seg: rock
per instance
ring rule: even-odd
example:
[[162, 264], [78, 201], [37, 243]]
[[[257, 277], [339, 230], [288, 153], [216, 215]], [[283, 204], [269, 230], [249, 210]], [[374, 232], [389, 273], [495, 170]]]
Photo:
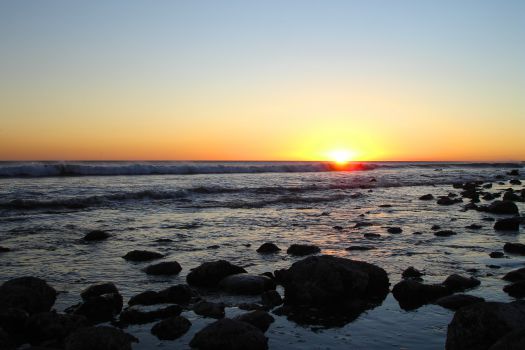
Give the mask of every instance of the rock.
[[86, 300], [90, 298], [99, 296], [105, 294], [115, 293], [118, 294], [119, 292], [117, 288], [114, 283], [110, 282], [102, 282], [95, 284], [88, 287], [82, 291], [80, 295], [83, 300]]
[[182, 308], [178, 305], [170, 305], [170, 306], [163, 308], [151, 311], [144, 311], [139, 309], [133, 308], [129, 308], [122, 311], [119, 317], [120, 324], [124, 325], [135, 324], [144, 324], [152, 322], [159, 319], [163, 319], [171, 317], [180, 315]]
[[491, 213], [498, 214], [519, 214], [519, 212], [518, 208], [514, 202], [510, 201], [500, 201], [499, 200], [492, 202], [486, 209], [486, 211]]
[[0, 328], [1, 328], [10, 335], [16, 337], [20, 335], [25, 332], [25, 325], [30, 315], [25, 311], [21, 309], [17, 308], [0, 308]]
[[333, 229], [340, 231], [344, 229], [342, 226], [336, 225], [332, 227], [334, 228]]
[[389, 227], [387, 230], [388, 233], [395, 234], [399, 234], [403, 232], [402, 228], [398, 227]]
[[516, 330], [508, 333], [497, 341], [494, 345], [491, 346], [489, 350], [516, 350], [525, 349], [525, 328], [521, 328], [523, 329]]
[[247, 349], [254, 350], [268, 350], [267, 339], [259, 329], [245, 322], [224, 318], [209, 325], [197, 332], [191, 341], [189, 346], [203, 350], [243, 350]]
[[441, 230], [433, 233], [435, 234], [433, 235], [440, 237], [446, 237], [454, 235], [458, 234], [457, 233], [451, 230]]
[[504, 247], [504, 251], [510, 253], [516, 254], [525, 255], [525, 244], [517, 243], [505, 243]]
[[11, 249], [6, 247], [0, 246], [0, 253], [8, 252], [12, 250]]
[[162, 258], [164, 256], [163, 255], [157, 252], [146, 251], [140, 250], [134, 250], [130, 252], [129, 252], [123, 256], [124, 259], [129, 261], [140, 262], [153, 260]]
[[488, 255], [492, 258], [502, 258], [504, 257], [504, 253], [503, 252], [495, 251], [493, 252], [492, 252]]
[[386, 272], [381, 268], [369, 263], [326, 255], [309, 257], [295, 263], [287, 270], [282, 272], [281, 282], [285, 290], [284, 306], [280, 311], [300, 323], [322, 323], [327, 322], [346, 323], [354, 319], [363, 311], [377, 306], [388, 295], [389, 281]]
[[484, 226], [477, 224], [472, 224], [467, 226], [464, 228], [478, 230], [482, 228]]
[[440, 298], [434, 303], [448, 309], [457, 310], [462, 307], [465, 306], [477, 303], [483, 302], [486, 300], [483, 298], [465, 294], [455, 294]]
[[182, 270], [181, 266], [178, 262], [174, 261], [169, 261], [171, 262], [163, 262], [156, 264], [150, 265], [145, 268], [145, 272], [150, 275], [173, 275], [177, 274]]
[[18, 308], [24, 310], [30, 314], [49, 311], [54, 304], [56, 297], [56, 291], [43, 280], [35, 277], [22, 277], [18, 278], [12, 279], [0, 286], [0, 309], [7, 308]]
[[89, 327], [81, 328], [75, 331], [66, 338], [64, 349], [69, 350], [132, 350], [131, 342], [138, 342], [137, 339], [117, 328], [105, 326], [99, 326], [97, 327]]
[[523, 183], [518, 179], [512, 179], [508, 182], [512, 185], [520, 185]]
[[75, 330], [88, 325], [87, 319], [83, 316], [75, 315], [59, 314], [55, 312], [43, 312], [31, 315], [26, 322], [25, 329], [25, 338], [32, 344], [39, 344], [45, 341], [48, 344], [60, 344], [65, 337]]
[[424, 233], [417, 231], [412, 233], [414, 234], [412, 235], [421, 235]]
[[265, 254], [274, 253], [280, 251], [281, 249], [271, 242], [267, 242], [263, 244], [256, 250], [258, 253]]
[[512, 191], [506, 191], [504, 194], [502, 199], [505, 201], [507, 201], [522, 202], [523, 200], [522, 196], [517, 195], [517, 194]]
[[185, 304], [189, 303], [192, 297], [196, 295], [195, 291], [193, 291], [188, 285], [182, 284], [172, 286], [158, 292], [152, 291], [146, 291], [138, 294], [131, 298], [128, 303], [130, 306], [135, 305], [152, 305], [162, 303], [166, 303]]
[[410, 266], [402, 272], [402, 277], [405, 278], [419, 278], [424, 274], [412, 266]]
[[9, 336], [1, 327], [0, 330], [0, 349], [7, 350], [14, 350], [15, 348], [15, 346], [9, 337]]
[[66, 309], [66, 312], [76, 315], [81, 315], [86, 317], [93, 324], [110, 321], [117, 315], [119, 314], [122, 309], [123, 303], [122, 296], [117, 293], [110, 293], [88, 298], [83, 302]]
[[265, 276], [246, 274], [248, 273], [241, 273], [239, 274], [229, 275], [220, 281], [219, 287], [224, 290], [231, 293], [249, 295], [260, 294], [265, 291], [275, 289], [276, 285], [273, 280]]
[[440, 196], [438, 200], [437, 199], [437, 204], [442, 205], [451, 205], [462, 202], [462, 200], [461, 198], [453, 199], [447, 196]]
[[509, 173], [508, 171], [508, 175], [513, 176], [519, 176], [520, 174], [518, 169], [512, 169]]
[[314, 245], [302, 244], [293, 244], [287, 249], [287, 253], [293, 255], [298, 256], [302, 256], [315, 254], [320, 252], [321, 250], [320, 248]]
[[214, 302], [201, 301], [194, 305], [193, 310], [196, 314], [207, 317], [218, 318], [216, 319], [222, 318], [226, 315], [224, 310], [225, 306], [223, 303], [212, 303]]
[[479, 286], [481, 282], [477, 279], [473, 277], [465, 277], [457, 274], [453, 274], [448, 276], [442, 284], [451, 290], [451, 291], [455, 292], [462, 291], [473, 288]]
[[521, 280], [513, 283], [504, 287], [503, 290], [505, 292], [511, 296], [515, 298], [521, 298], [525, 297], [525, 280]]
[[433, 200], [434, 198], [435, 197], [431, 194], [427, 194], [426, 195], [422, 195], [422, 196], [418, 198], [421, 200]]
[[519, 301], [510, 303], [488, 302], [482, 303], [478, 303], [463, 307], [456, 312], [451, 322], [448, 326], [446, 345], [446, 350], [481, 350], [488, 349], [499, 340], [512, 331], [523, 329], [523, 325], [525, 322], [525, 302]]
[[282, 304], [283, 302], [282, 298], [279, 293], [275, 290], [270, 290], [261, 294], [261, 301], [264, 306], [271, 307], [277, 306]]
[[405, 310], [410, 310], [414, 309], [448, 295], [452, 294], [451, 290], [444, 285], [438, 284], [427, 285], [413, 279], [405, 279], [395, 285], [392, 291], [394, 298], [398, 301], [401, 308]]
[[371, 239], [380, 238], [381, 236], [380, 234], [372, 233], [364, 233], [363, 237]]
[[99, 241], [104, 240], [110, 237], [110, 236], [107, 232], [100, 230], [95, 230], [87, 233], [83, 238], [83, 240], [88, 241]]
[[345, 248], [345, 250], [350, 251], [364, 251], [374, 249], [376, 248], [372, 246], [348, 246], [350, 247]]
[[515, 231], [519, 231], [520, 219], [518, 218], [507, 218], [503, 219], [500, 219], [495, 222], [494, 227], [495, 230], [504, 230]]
[[361, 221], [359, 222], [357, 222], [354, 226], [354, 228], [358, 228], [365, 227], [373, 226], [375, 224], [371, 222]]
[[174, 340], [178, 338], [184, 334], [189, 330], [191, 326], [191, 322], [183, 316], [175, 316], [161, 321], [153, 326], [151, 330], [151, 333], [161, 340]]
[[246, 273], [246, 270], [243, 268], [232, 264], [227, 261], [223, 260], [212, 262], [207, 262], [202, 264], [198, 267], [192, 270], [187, 276], [187, 282], [192, 285], [203, 287], [213, 287], [217, 285], [222, 279], [230, 275], [241, 273]]
[[238, 321], [245, 322], [254, 326], [261, 330], [263, 333], [266, 332], [269, 327], [275, 320], [268, 312], [260, 310], [254, 310], [256, 311], [249, 312], [238, 316], [233, 319]]
[[432, 225], [431, 228], [431, 230], [436, 231], [436, 230], [440, 230], [441, 228], [441, 226], [437, 225]]
[[518, 281], [525, 280], [525, 268], [521, 268], [519, 269], [513, 270], [504, 275], [503, 279], [507, 281], [514, 282]]

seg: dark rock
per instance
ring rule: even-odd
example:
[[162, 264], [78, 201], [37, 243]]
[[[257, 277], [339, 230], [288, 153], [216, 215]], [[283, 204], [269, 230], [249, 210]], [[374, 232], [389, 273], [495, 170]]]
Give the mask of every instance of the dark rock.
[[500, 201], [499, 200], [492, 202], [486, 209], [486, 211], [491, 213], [498, 214], [519, 214], [519, 212], [518, 208], [514, 202], [510, 201]]
[[485, 217], [481, 219], [484, 221], [493, 222], [495, 221], [495, 218], [489, 217]]
[[523, 202], [523, 197], [519, 195], [518, 195], [512, 191], [506, 191], [504, 194], [502, 199], [505, 201]]
[[285, 289], [284, 307], [280, 310], [292, 319], [300, 323], [318, 323], [323, 324], [324, 322], [347, 323], [354, 319], [363, 311], [374, 307], [381, 303], [388, 293], [389, 282], [387, 274], [382, 268], [364, 262], [324, 255], [309, 257], [295, 263], [287, 270], [283, 272], [282, 283]]
[[381, 236], [380, 234], [372, 233], [364, 233], [363, 237], [371, 239], [380, 238]]
[[504, 257], [504, 253], [503, 252], [495, 251], [493, 252], [492, 252], [488, 255], [492, 258], [502, 258]]
[[104, 240], [110, 237], [110, 236], [107, 232], [100, 230], [95, 230], [87, 233], [83, 238], [83, 240], [88, 241], [99, 241]]
[[207, 317], [218, 318], [216, 319], [222, 318], [226, 315], [224, 310], [225, 306], [223, 303], [212, 303], [214, 302], [201, 301], [194, 305], [193, 310], [196, 314]]
[[266, 308], [261, 305], [257, 303], [242, 303], [238, 305], [238, 307], [239, 309], [248, 311], [259, 310], [263, 310]]
[[0, 349], [7, 350], [13, 350], [15, 349], [15, 345], [9, 337], [9, 336], [1, 327], [0, 330]]
[[220, 247], [220, 245], [211, 245], [206, 247], [208, 248], [206, 249], [219, 249]]
[[65, 337], [75, 330], [88, 325], [87, 319], [83, 316], [75, 315], [59, 314], [55, 312], [44, 312], [31, 315], [26, 322], [25, 329], [25, 335], [27, 340], [32, 344], [39, 344], [43, 342], [54, 344], [60, 344]]
[[494, 227], [495, 230], [519, 231], [520, 219], [518, 218], [507, 218], [503, 219], [500, 219], [495, 222]]
[[433, 200], [434, 198], [435, 197], [431, 194], [427, 194], [426, 195], [422, 195], [422, 196], [418, 198], [421, 200]]
[[446, 237], [454, 235], [458, 234], [457, 233], [451, 230], [442, 230], [434, 233], [435, 236], [442, 237]]
[[15, 308], [0, 308], [0, 327], [10, 335], [15, 336], [21, 335], [25, 330], [25, 325], [30, 315], [25, 311], [21, 309]]
[[152, 322], [159, 319], [163, 319], [171, 317], [180, 315], [182, 308], [178, 305], [170, 305], [170, 306], [163, 308], [151, 311], [145, 311], [138, 309], [134, 308], [130, 308], [126, 309], [120, 313], [119, 320], [121, 325], [138, 324], [144, 324]]
[[504, 251], [510, 253], [516, 254], [525, 255], [525, 244], [517, 243], [505, 243], [504, 247]]
[[518, 281], [525, 280], [525, 268], [521, 268], [519, 269], [513, 270], [504, 275], [503, 279], [507, 281], [514, 282]]
[[513, 283], [504, 287], [503, 290], [505, 292], [511, 296], [515, 298], [521, 298], [525, 297], [525, 280], [521, 280]]
[[0, 286], [0, 309], [7, 308], [18, 308], [24, 310], [30, 314], [49, 311], [54, 304], [56, 297], [56, 293], [55, 289], [49, 286], [44, 280], [33, 277], [22, 277], [18, 278], [12, 279]]
[[506, 335], [513, 331], [522, 329], [525, 322], [525, 302], [517, 301], [510, 303], [488, 302], [469, 305], [459, 309], [455, 314], [451, 322], [448, 326], [446, 345], [446, 350], [483, 350], [488, 349], [499, 340]]
[[95, 284], [88, 287], [81, 292], [81, 297], [84, 301], [90, 298], [100, 296], [104, 294], [107, 294], [114, 293], [118, 294], [119, 292], [117, 288], [114, 283], [110, 282], [102, 282]]
[[182, 269], [181, 265], [177, 262], [175, 261], [171, 261], [169, 262], [163, 262], [156, 264], [151, 265], [145, 268], [145, 272], [150, 275], [174, 275], [179, 273]]
[[365, 227], [373, 226], [375, 224], [371, 222], [361, 221], [359, 222], [357, 222], [354, 226], [354, 228], [358, 228]]
[[451, 205], [462, 202], [462, 200], [461, 198], [453, 199], [447, 196], [442, 196], [437, 200], [437, 204], [442, 205]]
[[508, 182], [512, 185], [520, 185], [523, 183], [518, 179], [512, 179]]
[[478, 230], [482, 228], [484, 226], [477, 224], [472, 224], [467, 226], [464, 228]]
[[491, 264], [487, 265], [486, 266], [492, 269], [500, 269], [501, 267], [502, 266]]
[[263, 244], [257, 249], [258, 254], [259, 253], [264, 254], [274, 253], [280, 251], [281, 249], [271, 242], [267, 242]]
[[138, 262], [148, 261], [162, 258], [164, 256], [163, 255], [157, 252], [146, 251], [140, 250], [134, 250], [130, 252], [129, 252], [122, 257], [126, 260]]
[[131, 342], [138, 342], [137, 339], [117, 328], [105, 326], [99, 326], [97, 327], [87, 327], [78, 329], [68, 336], [65, 341], [65, 350], [132, 350]]
[[227, 261], [223, 260], [212, 262], [207, 262], [202, 264], [198, 267], [192, 270], [187, 276], [187, 282], [192, 285], [203, 287], [213, 287], [217, 285], [222, 279], [230, 275], [241, 273], [246, 273], [246, 270], [243, 268], [232, 264]]
[[6, 247], [0, 246], [0, 253], [7, 252], [11, 251], [9, 250], [11, 249]]
[[388, 233], [395, 234], [399, 234], [403, 232], [402, 228], [398, 227], [389, 227], [387, 230]]
[[465, 306], [477, 303], [483, 302], [486, 300], [483, 298], [465, 294], [454, 294], [437, 299], [435, 303], [445, 308], [453, 310], [457, 310], [462, 307]]
[[378, 206], [381, 208], [389, 208], [393, 206], [390, 204], [382, 204]]
[[508, 175], [513, 176], [519, 176], [520, 174], [518, 169], [512, 169], [509, 173], [508, 171]]
[[191, 322], [183, 316], [175, 316], [161, 321], [153, 326], [151, 330], [151, 333], [161, 340], [174, 340], [178, 338], [184, 334], [189, 330], [191, 326]]
[[343, 230], [343, 227], [338, 225], [334, 225], [336, 226], [333, 226], [333, 229], [340, 231]]
[[525, 328], [517, 330], [508, 333], [497, 341], [494, 345], [491, 346], [489, 350], [520, 350], [525, 349]]
[[454, 292], [462, 291], [473, 288], [479, 286], [481, 282], [477, 279], [471, 276], [467, 277], [462, 276], [457, 274], [453, 274], [448, 276], [443, 283], [449, 289]]
[[445, 286], [440, 284], [427, 285], [413, 279], [405, 279], [395, 285], [392, 291], [394, 298], [398, 301], [401, 308], [407, 310], [415, 309], [423, 305], [445, 296], [452, 294], [451, 290]]
[[260, 294], [265, 291], [275, 289], [276, 285], [273, 280], [265, 276], [257, 275], [253, 275], [245, 273], [241, 273], [239, 274], [230, 275], [222, 279], [219, 283], [219, 287], [224, 290], [231, 293], [249, 295]]
[[260, 275], [265, 276], [273, 280], [275, 280], [275, 275], [274, 277], [273, 273], [268, 271], [269, 272], [265, 272]]
[[488, 201], [492, 200], [496, 198], [496, 196], [494, 196], [494, 194], [488, 192], [484, 194], [482, 198], [487, 201]]
[[262, 304], [268, 307], [272, 307], [280, 305], [283, 303], [283, 300], [279, 293], [275, 290], [271, 290], [261, 294], [261, 300]]
[[81, 315], [86, 317], [93, 324], [110, 321], [117, 315], [119, 314], [122, 309], [123, 303], [121, 294], [116, 293], [110, 293], [88, 298], [83, 302], [66, 309], [66, 312], [76, 315]]
[[241, 321], [224, 318], [209, 325], [197, 332], [191, 341], [189, 346], [203, 350], [243, 350], [247, 349], [254, 350], [264, 350], [268, 349], [267, 340], [263, 333], [256, 327]]
[[275, 320], [272, 316], [265, 311], [260, 310], [256, 310], [251, 312], [240, 315], [233, 319], [238, 321], [245, 322], [254, 326], [261, 330], [263, 333], [266, 332], [269, 327]]
[[128, 303], [130, 306], [135, 305], [152, 305], [162, 303], [167, 303], [186, 304], [190, 302], [191, 298], [197, 294], [187, 285], [183, 284], [172, 286], [158, 292], [152, 291], [146, 291], [138, 294], [131, 298]]
[[364, 251], [374, 249], [376, 248], [372, 246], [348, 246], [350, 247], [345, 248], [345, 250], [350, 251]]
[[287, 249], [287, 253], [292, 255], [301, 256], [309, 255], [318, 253], [322, 250], [320, 248], [314, 245], [302, 244], [293, 244]]
[[415, 235], [421, 235], [424, 233], [417, 231], [412, 233]]
[[402, 277], [405, 278], [418, 278], [422, 276], [424, 274], [412, 266], [410, 266], [402, 272]]
[[436, 230], [440, 230], [441, 228], [441, 226], [437, 225], [432, 225], [431, 230], [436, 231]]

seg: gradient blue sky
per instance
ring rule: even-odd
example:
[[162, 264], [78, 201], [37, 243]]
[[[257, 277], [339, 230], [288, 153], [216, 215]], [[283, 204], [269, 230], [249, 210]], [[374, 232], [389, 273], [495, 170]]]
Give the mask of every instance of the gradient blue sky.
[[525, 1], [466, 0], [458, 1], [377, 1], [51, 1], [0, 0], [0, 119], [0, 159], [318, 159], [333, 149], [350, 149], [360, 159], [525, 159]]

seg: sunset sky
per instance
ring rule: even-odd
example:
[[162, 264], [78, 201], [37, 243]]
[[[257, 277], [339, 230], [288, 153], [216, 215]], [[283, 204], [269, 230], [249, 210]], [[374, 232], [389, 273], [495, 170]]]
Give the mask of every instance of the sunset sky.
[[274, 1], [157, 1], [47, 1], [1, 0], [0, 11], [0, 160], [87, 160], [91, 159], [172, 160], [323, 160], [336, 150], [347, 150], [355, 160], [525, 160], [525, 1], [448, 0]]

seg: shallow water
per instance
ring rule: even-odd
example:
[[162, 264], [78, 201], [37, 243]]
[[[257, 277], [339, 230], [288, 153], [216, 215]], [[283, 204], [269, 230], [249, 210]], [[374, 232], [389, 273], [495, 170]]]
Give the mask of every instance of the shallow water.
[[[492, 223], [481, 220], [495, 215], [473, 211], [461, 211], [463, 204], [440, 206], [434, 201], [420, 201], [418, 197], [429, 192], [436, 196], [459, 192], [451, 183], [479, 180], [495, 183], [490, 192], [500, 192], [507, 188], [522, 189], [523, 185], [509, 186], [506, 166], [425, 165], [408, 164], [394, 167], [377, 167], [371, 170], [348, 172], [322, 172], [236, 173], [183, 175], [172, 174], [139, 176], [133, 175], [60, 177], [0, 178], [0, 245], [12, 248], [11, 252], [0, 254], [0, 282], [19, 276], [30, 275], [44, 278], [61, 293], [55, 306], [58, 311], [80, 301], [79, 291], [96, 281], [113, 281], [126, 299], [147, 289], [159, 290], [173, 284], [184, 283], [188, 271], [206, 261], [224, 259], [257, 273], [288, 267], [298, 259], [285, 254], [285, 250], [291, 243], [312, 243], [321, 246], [323, 254], [330, 254], [374, 263], [387, 271], [392, 286], [400, 280], [401, 271], [412, 265], [425, 272], [425, 282], [441, 282], [452, 273], [468, 274], [467, 269], [479, 269], [473, 275], [481, 280], [482, 285], [468, 293], [497, 301], [512, 301], [503, 291], [502, 274], [525, 264], [525, 257], [511, 255], [504, 259], [491, 259], [487, 253], [501, 249], [505, 242], [525, 242], [519, 234], [494, 232]], [[278, 315], [267, 333], [270, 348], [354, 349], [440, 349], [444, 347], [447, 326], [454, 313], [435, 305], [427, 305], [413, 311], [403, 311], [390, 293], [381, 305], [362, 314], [357, 320], [340, 328], [322, 329], [297, 325]], [[154, 250], [166, 254], [165, 260], [177, 260], [184, 270], [176, 277], [149, 277], [142, 270], [148, 263], [130, 263], [120, 257], [132, 249]], [[194, 323], [189, 332], [177, 341], [160, 341], [149, 333], [152, 324], [128, 327], [128, 331], [141, 340], [133, 349], [168, 348], [187, 348], [193, 334], [213, 320], [188, 312], [182, 313]], [[243, 313], [235, 305], [258, 298], [205, 294], [206, 299], [226, 301], [228, 315]], [[112, 236], [107, 241], [87, 244], [80, 239], [91, 229], [106, 229]], [[284, 250], [277, 254], [264, 257], [254, 251], [267, 240], [275, 243]], [[433, 236], [432, 224], [459, 232], [456, 236], [442, 238]], [[345, 251], [349, 245], [373, 245], [375, 249], [364, 251]], [[402, 234], [386, 233], [387, 226], [401, 226]], [[380, 233], [380, 239], [365, 239], [364, 232]], [[354, 228], [355, 222], [373, 222], [373, 226]], [[465, 229], [473, 222], [484, 226], [479, 230]], [[523, 214], [525, 203], [517, 203]], [[504, 175], [506, 179], [496, 180], [495, 175]], [[500, 269], [488, 268], [490, 264], [499, 265]], [[334, 230], [335, 225], [343, 226], [343, 230]], [[419, 230], [423, 235], [412, 235]]]

